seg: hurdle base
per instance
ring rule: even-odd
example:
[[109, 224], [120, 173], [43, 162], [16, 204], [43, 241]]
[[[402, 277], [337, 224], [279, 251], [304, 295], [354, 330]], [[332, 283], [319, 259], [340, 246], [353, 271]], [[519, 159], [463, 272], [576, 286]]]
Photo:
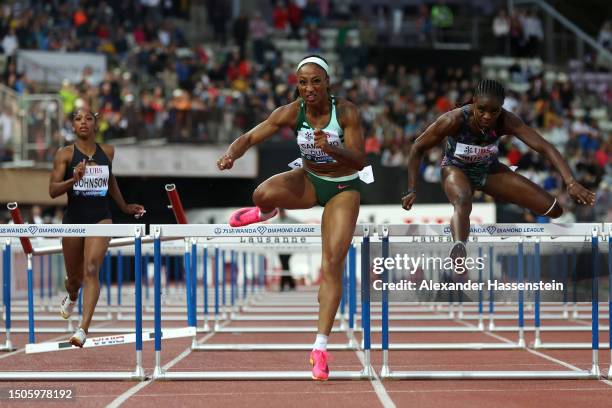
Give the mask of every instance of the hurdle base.
[[487, 380], [510, 379], [514, 380], [529, 379], [565, 379], [569, 380], [586, 379], [599, 379], [599, 375], [592, 372], [582, 370], [580, 371], [535, 371], [531, 372], [525, 371], [400, 371], [390, 372], [388, 376], [383, 377], [381, 372], [381, 379], [402, 380]]
[[[200, 344], [192, 346], [192, 351], [223, 351], [221, 350], [230, 351], [277, 351], [282, 350], [303, 351], [312, 351], [312, 343], [278, 344], [254, 344], [246, 343], [244, 344]], [[327, 350], [356, 350], [358, 347], [354, 347], [350, 342], [347, 344], [327, 344]]]
[[[242, 327], [221, 327], [214, 331], [221, 333], [316, 333], [318, 329], [314, 327], [277, 327], [271, 326], [269, 327], [246, 326]], [[332, 328], [332, 332], [343, 332], [337, 327]], [[200, 332], [201, 328], [197, 331]]]
[[[592, 350], [592, 343], [588, 343], [540, 343], [537, 348], [542, 349], [548, 349], [552, 350], [556, 349], [560, 350], [565, 349], [578, 349], [580, 350], [585, 349]], [[608, 349], [610, 345], [606, 342], [600, 342], [598, 349]]]
[[380, 371], [380, 377], [383, 378], [387, 378], [391, 377], [391, 373], [392, 374], [389, 366], [387, 365], [383, 365]]
[[7, 339], [4, 345], [0, 346], [0, 352], [10, 352], [18, 350], [13, 346], [13, 345], [11, 340]]
[[[160, 372], [155, 379], [160, 381], [183, 380], [217, 380], [221, 381], [242, 380], [250, 381], [255, 380], [285, 380], [289, 381], [300, 380], [304, 380], [313, 381], [311, 371], [255, 371], [199, 372], [193, 372]], [[332, 371], [329, 376], [329, 380], [358, 380], [369, 379], [369, 377], [364, 375], [364, 371]]]
[[138, 370], [134, 372], [43, 372], [0, 372], [0, 381], [141, 381], [145, 379], [144, 372]]
[[[523, 348], [523, 347], [516, 343], [397, 343], [393, 344], [389, 344], [389, 350], [511, 350]], [[379, 344], [371, 344], [371, 349], [382, 349], [382, 344], [378, 343]]]

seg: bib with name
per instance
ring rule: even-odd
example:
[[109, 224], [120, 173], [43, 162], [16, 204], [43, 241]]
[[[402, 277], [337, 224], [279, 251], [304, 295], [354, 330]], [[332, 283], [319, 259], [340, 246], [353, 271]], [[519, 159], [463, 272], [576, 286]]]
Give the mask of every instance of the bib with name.
[[74, 196], [93, 197], [103, 197], [107, 195], [109, 183], [109, 165], [93, 165], [85, 167], [85, 172], [81, 180], [73, 185]]

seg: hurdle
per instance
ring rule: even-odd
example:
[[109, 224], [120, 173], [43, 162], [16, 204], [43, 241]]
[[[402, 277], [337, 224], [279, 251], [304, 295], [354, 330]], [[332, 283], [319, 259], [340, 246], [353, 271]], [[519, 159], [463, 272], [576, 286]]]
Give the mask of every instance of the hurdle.
[[[215, 275], [215, 299], [214, 303], [215, 313], [215, 320], [214, 331], [230, 333], [265, 333], [315, 332], [314, 328], [300, 327], [224, 327], [219, 324], [220, 317], [219, 292], [219, 284], [218, 271]], [[194, 350], [199, 351], [205, 349], [224, 350], [250, 350], [299, 349], [310, 349], [312, 345], [294, 344], [277, 346], [273, 345], [252, 345], [248, 346], [243, 344], [235, 345], [209, 345], [199, 346], [194, 343]], [[300, 243], [290, 246], [267, 242], [262, 244], [253, 252], [266, 252], [272, 249], [276, 251], [285, 250], [301, 250], [310, 251], [313, 243], [320, 246], [320, 239], [305, 244], [306, 237], [300, 237]], [[215, 271], [219, 270], [219, 259], [223, 259], [224, 251], [220, 251], [221, 243], [215, 243], [214, 265]], [[231, 272], [231, 282], [230, 295], [238, 290], [236, 282], [237, 273], [234, 262]], [[236, 317], [237, 309], [234, 304], [234, 299], [232, 296], [231, 316], [223, 315], [225, 320], [241, 320]], [[240, 247], [246, 243], [237, 241], [229, 243], [230, 237], [227, 237], [225, 244], [231, 248]], [[204, 284], [204, 318], [206, 323], [207, 315], [207, 286]], [[354, 345], [330, 345], [330, 349], [354, 349]], [[243, 271], [243, 298], [245, 297], [247, 288], [246, 267]], [[332, 331], [337, 332], [347, 330], [341, 326], [345, 325], [344, 316], [340, 315], [341, 328], [334, 327]], [[254, 316], [251, 320], [272, 320], [269, 316]], [[352, 269], [353, 281], [351, 292], [355, 297], [354, 272], [354, 262]], [[349, 259], [355, 259], [355, 253], [354, 248], [349, 250]], [[349, 308], [354, 310], [356, 301], [353, 301]], [[214, 241], [214, 238], [208, 237], [203, 242]], [[350, 313], [351, 320], [356, 311]], [[243, 256], [243, 265], [245, 265], [245, 256]], [[204, 248], [205, 254], [207, 249], [206, 243]], [[204, 268], [204, 275], [206, 278], [206, 268]], [[288, 316], [285, 320], [292, 320]], [[272, 241], [278, 241], [277, 237]], [[281, 320], [279, 317], [273, 320]], [[351, 328], [353, 323], [349, 322]]]
[[[356, 246], [350, 245], [345, 266], [343, 283], [344, 290], [337, 316], [340, 324], [332, 328], [332, 332], [342, 332], [355, 329], [356, 299]], [[312, 344], [300, 344], [296, 343], [282, 344], [212, 344], [194, 345], [193, 351], [220, 350], [262, 351], [277, 350], [308, 350], [312, 349]], [[215, 332], [232, 333], [316, 333], [316, 327], [296, 327], [288, 326], [272, 327], [252, 326], [226, 327], [219, 325], [218, 316], [218, 294], [215, 303]], [[246, 319], [238, 315], [234, 311], [228, 320], [237, 322], [246, 321], [289, 321], [302, 320], [286, 314], [276, 315], [251, 315]], [[328, 350], [355, 350], [358, 346], [350, 338], [347, 344], [328, 344]], [[294, 253], [302, 251], [311, 251], [313, 243], [309, 245], [299, 244], [291, 247]], [[232, 270], [232, 288], [236, 287], [236, 271]], [[217, 293], [218, 283], [218, 274], [215, 272], [215, 290]], [[316, 321], [312, 316], [306, 316], [303, 320]], [[276, 252], [286, 250], [278, 247], [272, 247]], [[342, 314], [342, 310], [348, 306], [348, 311]], [[216, 245], [215, 253], [219, 252]], [[243, 292], [247, 286], [243, 285]], [[219, 269], [217, 264], [215, 270]]]
[[[392, 371], [389, 362], [389, 335], [387, 330], [383, 330], [383, 362], [380, 375], [383, 379], [526, 379], [599, 379], [598, 352], [599, 345], [596, 341], [598, 334], [598, 310], [596, 265], [598, 238], [597, 233], [602, 224], [545, 224], [534, 227], [534, 224], [497, 224], [477, 226], [471, 232], [475, 242], [490, 242], [500, 241], [518, 243], [518, 261], [517, 270], [519, 283], [524, 281], [523, 261], [523, 246], [525, 241], [548, 239], [552, 241], [559, 237], [574, 237], [579, 236], [584, 240], [585, 236], [592, 236], [593, 275], [592, 328], [593, 343], [592, 364], [591, 370], [567, 371], [433, 371]], [[378, 229], [382, 241], [383, 257], [388, 255], [390, 236], [448, 236], [450, 232], [450, 227], [441, 225], [381, 225]], [[518, 319], [519, 331], [516, 346], [520, 348], [526, 348], [524, 334], [524, 298], [523, 291], [519, 290], [519, 314]], [[388, 303], [385, 289], [383, 293], [383, 327], [388, 328], [388, 320], [384, 318], [388, 313]], [[383, 280], [388, 279], [388, 271], [385, 266], [383, 273]], [[451, 347], [447, 348], [440, 346], [438, 350], [451, 350], [456, 348]]]
[[[153, 374], [153, 378], [157, 380], [291, 380], [311, 380], [311, 373], [307, 371], [258, 371], [246, 372], [242, 371], [226, 372], [203, 371], [193, 372], [172, 372], [164, 371], [161, 366], [161, 302], [159, 290], [161, 269], [160, 265], [161, 257], [161, 237], [181, 238], [196, 237], [209, 237], [264, 236], [268, 237], [283, 236], [313, 236], [320, 237], [321, 231], [320, 225], [279, 224], [237, 228], [230, 228], [224, 224], [213, 224], [211, 225], [152, 225], [150, 230], [154, 233], [155, 273], [155, 366]], [[367, 294], [362, 300], [363, 304], [362, 310], [366, 324], [364, 330], [365, 345], [364, 350], [365, 360], [361, 371], [338, 371], [330, 373], [330, 379], [334, 380], [359, 379], [369, 379], [373, 372], [370, 364], [369, 315], [369, 298]], [[362, 238], [362, 267], [362, 275], [369, 272], [369, 242], [371, 227], [367, 225], [358, 225], [354, 236]]]

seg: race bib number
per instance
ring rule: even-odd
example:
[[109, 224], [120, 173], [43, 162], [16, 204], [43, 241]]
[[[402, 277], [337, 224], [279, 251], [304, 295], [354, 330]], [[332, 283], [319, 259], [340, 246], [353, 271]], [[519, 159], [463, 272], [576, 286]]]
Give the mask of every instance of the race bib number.
[[102, 197], [106, 195], [108, 191], [109, 177], [109, 168], [106, 164], [102, 166], [86, 166], [84, 176], [80, 181], [73, 185], [73, 191], [76, 196], [83, 196], [94, 197], [98, 196]]
[[482, 146], [470, 145], [461, 143], [457, 143], [455, 149], [454, 156], [466, 162], [481, 162], [486, 161], [492, 158], [498, 154], [498, 148], [496, 144], [486, 145], [488, 146]]

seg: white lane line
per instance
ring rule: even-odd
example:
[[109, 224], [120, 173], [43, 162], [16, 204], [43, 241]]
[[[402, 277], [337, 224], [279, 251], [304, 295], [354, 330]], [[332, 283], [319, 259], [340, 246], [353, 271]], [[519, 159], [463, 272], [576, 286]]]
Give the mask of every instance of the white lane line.
[[[139, 383], [133, 387], [129, 389], [119, 396], [109, 404], [108, 403], [107, 408], [115, 408], [119, 407], [126, 401], [131, 397], [137, 393], [142, 389], [156, 381], [152, 378]], [[191, 345], [175, 358], [161, 368], [165, 371], [167, 370], [179, 362], [190, 354], [192, 350], [191, 351]], [[199, 345], [200, 344], [204, 343], [216, 334], [216, 332], [209, 333], [201, 339], [197, 341]], [[228, 322], [224, 322], [221, 326], [225, 326]]]
[[[143, 397], [152, 397], [157, 398], [182, 396], [183, 397], [209, 397], [232, 396], [266, 396], [270, 395], [282, 396], [286, 395], [295, 397], [297, 393], [292, 391], [287, 392], [277, 391], [266, 391], [264, 392], [238, 392], [184, 393], [176, 394], [172, 393], [154, 394], [142, 394]], [[457, 392], [470, 393], [476, 393], [483, 392], [491, 393], [500, 392], [504, 393], [517, 391], [513, 389], [503, 388], [477, 389], [426, 389], [404, 390], [395, 390], [390, 392], [394, 393], [421, 394], [456, 393]], [[534, 392], [557, 391], [569, 392], [584, 391], [602, 391], [608, 393], [612, 391], [605, 388], [531, 388], [529, 389], [521, 389], [521, 392]], [[374, 391], [353, 391], [348, 390], [344, 391], [299, 391], [299, 395], [307, 395], [312, 394], [316, 395], [325, 394], [372, 394]], [[93, 397], [104, 397], [104, 395], [96, 395]]]
[[[575, 371], [585, 371], [571, 364], [540, 352], [529, 348], [525, 348], [526, 351], [532, 354], [550, 361]], [[507, 343], [516, 344], [508, 339], [495, 333], [487, 332], [485, 330], [484, 334]], [[600, 378], [599, 381], [607, 385], [612, 387], [612, 382], [604, 378]], [[471, 327], [475, 327], [475, 326], [467, 322], [456, 320], [460, 323]]]
[[[373, 378], [370, 378], [370, 382], [377, 396], [383, 407], [388, 408], [397, 408], [381, 381], [376, 372], [372, 369]], [[362, 367], [365, 367], [365, 355], [363, 351], [358, 349], [354, 351], [361, 363]], [[356, 339], [353, 333], [347, 333], [347, 337], [352, 340], [355, 344], [359, 344]]]

